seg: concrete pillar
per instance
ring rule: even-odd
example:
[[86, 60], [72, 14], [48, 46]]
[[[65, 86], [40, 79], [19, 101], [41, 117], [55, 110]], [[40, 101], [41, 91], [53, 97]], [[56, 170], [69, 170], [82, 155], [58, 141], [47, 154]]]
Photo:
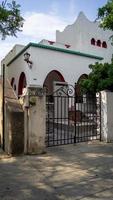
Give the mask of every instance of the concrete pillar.
[[101, 94], [101, 137], [102, 141], [109, 142], [113, 142], [113, 92], [106, 91], [102, 91]]
[[[44, 153], [45, 151], [45, 145], [46, 127], [46, 105], [45, 94], [43, 90], [43, 87], [42, 89], [35, 86], [36, 87], [31, 86], [33, 87], [28, 88], [28, 93], [24, 100], [25, 107], [24, 118], [25, 119], [24, 132], [25, 137], [24, 144], [24, 153], [33, 154], [37, 154]], [[42, 94], [40, 92], [41, 90]], [[39, 90], [39, 94], [38, 92]]]

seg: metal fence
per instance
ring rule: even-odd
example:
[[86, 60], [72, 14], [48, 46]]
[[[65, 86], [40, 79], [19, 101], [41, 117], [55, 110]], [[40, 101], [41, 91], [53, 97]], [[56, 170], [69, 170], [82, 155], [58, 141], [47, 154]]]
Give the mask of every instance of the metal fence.
[[76, 95], [75, 88], [71, 86], [71, 88], [68, 84], [68, 87], [66, 86], [61, 87], [57, 90], [51, 95], [47, 95], [46, 98], [47, 109], [46, 110], [46, 145], [49, 146], [53, 146], [69, 144], [88, 141], [97, 139], [100, 140], [101, 138], [101, 130], [100, 126], [101, 120], [100, 95], [99, 93], [94, 95], [88, 94], [80, 95]]

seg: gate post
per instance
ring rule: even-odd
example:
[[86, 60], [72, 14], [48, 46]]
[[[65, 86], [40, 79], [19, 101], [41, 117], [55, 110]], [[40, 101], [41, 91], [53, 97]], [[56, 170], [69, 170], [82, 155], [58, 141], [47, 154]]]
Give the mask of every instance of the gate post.
[[24, 149], [24, 153], [27, 154], [37, 154], [44, 153], [45, 151], [45, 145], [46, 127], [46, 108], [45, 93], [44, 89], [38, 86], [30, 86], [28, 89], [27, 95], [25, 96], [24, 100], [24, 104], [25, 116], [24, 114], [25, 119], [25, 123], [24, 128], [25, 132]]
[[101, 94], [101, 140], [107, 142], [113, 142], [113, 92], [106, 91], [102, 91]]
[[77, 85], [75, 82], [74, 88], [75, 86], [74, 90], [75, 89], [74, 93], [75, 91], [74, 96], [74, 116], [75, 114], [74, 119], [75, 117], [74, 122], [75, 132], [74, 139], [74, 143], [76, 143], [76, 108], [77, 96], [76, 89]]

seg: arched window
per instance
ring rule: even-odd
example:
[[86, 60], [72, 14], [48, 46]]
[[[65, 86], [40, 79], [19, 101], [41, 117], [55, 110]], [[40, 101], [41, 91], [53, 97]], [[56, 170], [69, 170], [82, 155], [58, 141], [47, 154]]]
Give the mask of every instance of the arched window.
[[101, 41], [99, 40], [97, 40], [97, 46], [100, 47], [101, 47]]
[[26, 86], [27, 85], [26, 81], [26, 77], [24, 72], [23, 71], [20, 75], [18, 87], [18, 96], [21, 95], [22, 95], [23, 90]]
[[107, 43], [104, 41], [103, 40], [102, 46], [103, 48], [107, 48]]
[[91, 40], [91, 45], [95, 45], [95, 39], [93, 37]]

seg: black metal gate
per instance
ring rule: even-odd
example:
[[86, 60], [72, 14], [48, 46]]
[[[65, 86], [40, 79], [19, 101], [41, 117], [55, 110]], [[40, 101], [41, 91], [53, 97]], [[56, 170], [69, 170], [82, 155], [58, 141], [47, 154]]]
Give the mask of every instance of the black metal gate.
[[61, 86], [51, 95], [47, 95], [46, 98], [47, 107], [46, 126], [46, 142], [47, 146], [52, 146], [69, 144], [88, 141], [96, 139], [96, 140], [100, 140], [101, 138], [101, 125], [100, 127], [101, 120], [100, 95], [99, 93], [95, 95], [88, 94], [82, 95], [76, 95], [75, 88], [72, 87], [74, 86], [67, 86]]

